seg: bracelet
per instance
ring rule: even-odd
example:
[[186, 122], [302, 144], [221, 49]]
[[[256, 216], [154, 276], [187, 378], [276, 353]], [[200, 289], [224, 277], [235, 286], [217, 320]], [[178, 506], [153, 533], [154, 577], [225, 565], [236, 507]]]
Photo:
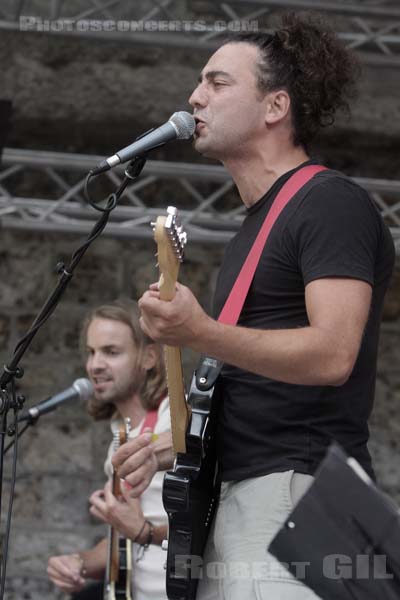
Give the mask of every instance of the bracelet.
[[[138, 543], [140, 547], [137, 552], [136, 563], [143, 559], [144, 554], [152, 542], [154, 533], [154, 528], [153, 524], [149, 521], [145, 520], [141, 529], [140, 533], [136, 537], [134, 541]], [[149, 532], [146, 540], [144, 543], [140, 543], [138, 540], [143, 532], [146, 525], [146, 523], [149, 527]]]
[[80, 570], [80, 577], [81, 575], [84, 579], [85, 578], [87, 574], [87, 570], [85, 567], [84, 559], [80, 553], [75, 553], [73, 556], [79, 560], [80, 560], [81, 565]]
[[153, 541], [154, 531], [154, 527], [152, 523], [146, 519], [145, 524], [146, 522], [149, 526], [149, 531], [147, 539], [145, 543], [143, 546], [145, 550], [151, 545]]
[[139, 543], [141, 545], [139, 541], [140, 538], [145, 528], [147, 522], [149, 521], [144, 520], [143, 524], [139, 532], [135, 538], [133, 540], [134, 543]]

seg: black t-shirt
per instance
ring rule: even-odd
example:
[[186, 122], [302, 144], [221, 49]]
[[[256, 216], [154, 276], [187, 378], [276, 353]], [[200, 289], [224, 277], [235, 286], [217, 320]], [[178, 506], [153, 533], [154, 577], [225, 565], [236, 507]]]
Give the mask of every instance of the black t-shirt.
[[[222, 399], [220, 410], [218, 439], [221, 474], [223, 480], [239, 480], [288, 469], [313, 474], [331, 441], [336, 440], [373, 476], [367, 442], [369, 433], [367, 421], [372, 408], [375, 385], [378, 339], [383, 300], [393, 268], [395, 255], [392, 237], [373, 202], [365, 190], [343, 175], [334, 171], [322, 171], [296, 194], [282, 212], [274, 226], [262, 254], [238, 322], [240, 326], [263, 329], [289, 329], [309, 326], [305, 304], [305, 286], [313, 280], [326, 277], [347, 277], [367, 281], [373, 288], [371, 310], [357, 361], [349, 380], [342, 386], [311, 386], [290, 384], [266, 378], [225, 364], [220, 376]], [[239, 232], [228, 245], [217, 283], [214, 305], [214, 316], [218, 315], [276, 195], [295, 169], [279, 178], [265, 196], [250, 208]]]

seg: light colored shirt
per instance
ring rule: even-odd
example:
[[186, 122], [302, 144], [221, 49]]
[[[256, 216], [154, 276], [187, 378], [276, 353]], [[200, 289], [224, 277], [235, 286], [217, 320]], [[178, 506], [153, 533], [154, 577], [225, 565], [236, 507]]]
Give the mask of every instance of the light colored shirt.
[[[133, 543], [133, 563], [132, 567], [133, 585], [132, 593], [135, 600], [167, 600], [165, 585], [166, 576], [164, 567], [167, 556], [160, 546], [152, 544], [146, 549], [141, 559], [137, 562], [137, 558], [144, 552], [140, 545]], [[162, 488], [164, 471], [158, 471], [153, 478], [149, 486], [141, 496], [141, 507], [145, 518], [157, 526], [169, 523], [162, 502]], [[159, 405], [157, 422], [154, 428], [154, 433], [159, 434], [171, 429], [168, 397]], [[111, 459], [113, 452], [113, 446], [111, 442], [105, 464], [105, 473], [109, 479], [112, 475]], [[129, 433], [130, 440], [140, 434], [144, 420]], [[113, 433], [118, 429], [120, 422], [119, 418], [111, 421], [111, 429]]]

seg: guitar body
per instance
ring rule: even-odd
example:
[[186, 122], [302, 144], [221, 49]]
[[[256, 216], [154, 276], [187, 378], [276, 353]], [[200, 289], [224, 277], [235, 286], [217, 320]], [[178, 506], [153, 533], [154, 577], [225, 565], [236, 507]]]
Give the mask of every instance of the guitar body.
[[[131, 540], [122, 537], [110, 526], [109, 531], [109, 552], [117, 552], [118, 564], [112, 563], [107, 565], [107, 570], [103, 596], [104, 600], [133, 600], [131, 589], [132, 565], [132, 544]], [[111, 554], [109, 560], [111, 560]]]
[[115, 596], [117, 600], [132, 600], [131, 589], [132, 565], [132, 541], [121, 537], [119, 539], [119, 576], [115, 586]]
[[[216, 479], [217, 466], [216, 439], [217, 408], [218, 402], [214, 385], [208, 390], [198, 388], [198, 370], [193, 378], [188, 400], [191, 410], [191, 416], [186, 435], [186, 452], [177, 454], [174, 470], [166, 472], [163, 489], [163, 503], [169, 519], [168, 553], [166, 567], [166, 587], [169, 600], [195, 600], [198, 580], [201, 575], [202, 559], [210, 528], [212, 524], [219, 494], [219, 486]], [[211, 361], [217, 366], [217, 361], [205, 359]]]
[[115, 581], [111, 581], [105, 585], [104, 600], [133, 600], [131, 593], [132, 559], [132, 544], [130, 540], [120, 537], [118, 541], [118, 548], [119, 562], [118, 577]]

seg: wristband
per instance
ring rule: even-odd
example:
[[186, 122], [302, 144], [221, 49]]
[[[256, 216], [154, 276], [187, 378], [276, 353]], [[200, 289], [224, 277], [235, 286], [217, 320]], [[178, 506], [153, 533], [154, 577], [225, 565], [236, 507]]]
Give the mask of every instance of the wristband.
[[139, 543], [141, 545], [139, 541], [140, 538], [145, 528], [147, 522], [149, 521], [144, 520], [143, 524], [139, 532], [135, 538], [134, 538], [133, 542], [135, 543]]
[[149, 526], [149, 531], [147, 539], [144, 545], [143, 545], [145, 550], [151, 545], [153, 541], [154, 531], [154, 527], [152, 523], [146, 519], [145, 524], [146, 522]]
[[79, 574], [80, 574], [81, 577], [85, 578], [87, 574], [87, 570], [85, 567], [84, 559], [80, 553], [76, 553], [76, 554], [72, 555], [79, 560], [80, 560], [81, 565]]
[[[141, 530], [139, 534], [134, 541], [138, 543], [140, 547], [137, 552], [136, 562], [139, 562], [143, 557], [145, 552], [153, 541], [154, 529], [153, 525], [149, 520], [145, 520]], [[149, 532], [146, 541], [143, 543], [138, 542], [138, 539], [144, 530], [146, 523], [149, 527]]]

